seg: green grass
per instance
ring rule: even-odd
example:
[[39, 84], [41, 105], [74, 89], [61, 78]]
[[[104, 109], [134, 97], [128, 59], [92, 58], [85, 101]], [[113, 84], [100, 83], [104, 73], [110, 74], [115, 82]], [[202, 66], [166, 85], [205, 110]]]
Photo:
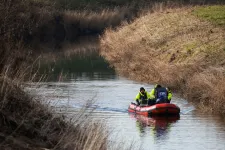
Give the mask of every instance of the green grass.
[[217, 5], [215, 6], [210, 6], [202, 7], [198, 7], [194, 10], [194, 14], [198, 16], [199, 17], [206, 19], [218, 25], [224, 26], [225, 29], [225, 5]]

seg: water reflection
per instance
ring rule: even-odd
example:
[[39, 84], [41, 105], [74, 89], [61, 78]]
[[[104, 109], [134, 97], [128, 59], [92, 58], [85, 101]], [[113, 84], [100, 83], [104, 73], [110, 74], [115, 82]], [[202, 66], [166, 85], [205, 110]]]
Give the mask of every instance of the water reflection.
[[68, 82], [85, 81], [103, 80], [113, 80], [119, 77], [112, 71], [113, 72], [107, 71], [109, 72], [79, 72], [66, 74], [53, 74], [43, 75], [43, 74], [39, 76], [37, 74], [37, 79], [39, 79], [43, 76], [47, 76], [44, 79], [46, 85], [47, 83], [50, 87], [51, 82], [57, 86], [58, 86], [59, 82], [63, 83], [68, 84]]
[[135, 141], [135, 147], [140, 145], [142, 150], [157, 149], [155, 150], [161, 149], [165, 150], [178, 149], [186, 150], [195, 149], [225, 149], [224, 138], [225, 140], [225, 129], [224, 124], [219, 117], [204, 114], [200, 114], [195, 111], [193, 106], [183, 99], [179, 98], [174, 95], [173, 103], [177, 104], [181, 109], [181, 117], [154, 117], [150, 118], [133, 114], [127, 114], [127, 109], [131, 100], [133, 100], [139, 87], [143, 86], [147, 89], [152, 89], [154, 85], [150, 85], [139, 83], [119, 77], [116, 74], [108, 72], [83, 72], [79, 73], [68, 74], [67, 78], [63, 79], [62, 82], [56, 82], [53, 80], [49, 82], [29, 83], [29, 91], [34, 90], [35, 95], [41, 96], [54, 107], [62, 113], [65, 113], [70, 115], [75, 113], [89, 100], [94, 99], [95, 103], [93, 106], [95, 110], [90, 117], [105, 121], [108, 130], [113, 130], [112, 139], [115, 139], [115, 142], [125, 140], [128, 146]]
[[171, 127], [171, 124], [175, 123], [181, 118], [178, 116], [156, 116], [148, 117], [140, 115], [136, 115], [136, 114], [131, 113], [129, 114], [131, 118], [135, 118], [136, 120], [136, 126], [137, 130], [139, 133], [141, 137], [146, 136], [146, 133], [147, 135], [150, 129], [150, 133], [153, 137], [155, 141], [160, 141], [165, 140], [169, 131]]
[[71, 55], [69, 59], [66, 57], [58, 58], [57, 61], [50, 61], [44, 62], [44, 60], [41, 64], [39, 71], [40, 74], [46, 74], [44, 73], [51, 74], [56, 74], [60, 75], [61, 73], [65, 74], [66, 73], [70, 74], [80, 72], [114, 72], [114, 69], [110, 67], [108, 62], [95, 51], [91, 52], [87, 53], [89, 54]]

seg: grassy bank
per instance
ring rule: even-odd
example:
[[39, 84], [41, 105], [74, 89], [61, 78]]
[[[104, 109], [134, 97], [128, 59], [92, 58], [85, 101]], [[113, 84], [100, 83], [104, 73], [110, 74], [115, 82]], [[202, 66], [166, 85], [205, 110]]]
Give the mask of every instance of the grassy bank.
[[222, 27], [225, 28], [225, 5], [221, 6], [217, 5], [219, 6], [214, 6], [202, 7], [198, 7], [198, 8], [194, 10], [194, 14], [203, 19], [205, 19], [212, 22], [213, 23]]
[[110, 29], [106, 30], [104, 35], [101, 39], [101, 54], [114, 66], [118, 73], [136, 80], [151, 83], [159, 83], [170, 87], [181, 94], [190, 101], [194, 103], [203, 111], [215, 113], [225, 114], [225, 106], [221, 105], [225, 99], [224, 89], [225, 83], [224, 70], [224, 62], [225, 54], [224, 50], [225, 46], [224, 38], [225, 34], [224, 28], [212, 19], [208, 20], [203, 14], [204, 10], [211, 9], [210, 18], [220, 18], [217, 22], [224, 22], [224, 17], [217, 17], [220, 11], [222, 16], [223, 16], [224, 6], [207, 7], [198, 7], [175, 9], [167, 9], [161, 12], [157, 11], [143, 16], [135, 20], [132, 24], [123, 26], [114, 31]]

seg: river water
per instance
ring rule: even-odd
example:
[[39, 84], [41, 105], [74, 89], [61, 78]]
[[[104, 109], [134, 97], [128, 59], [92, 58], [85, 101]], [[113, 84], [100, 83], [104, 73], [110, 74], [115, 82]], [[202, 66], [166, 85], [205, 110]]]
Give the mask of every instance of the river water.
[[197, 112], [194, 107], [185, 100], [176, 96], [173, 97], [172, 102], [178, 105], [181, 109], [180, 117], [171, 117], [165, 118], [159, 117], [150, 118], [142, 116], [137, 116], [134, 114], [129, 114], [127, 110], [129, 103], [133, 100], [139, 89], [142, 85], [149, 92], [154, 86], [136, 82], [118, 76], [113, 72], [105, 72], [91, 72], [90, 73], [84, 72], [70, 74], [60, 82], [56, 81], [41, 82], [37, 84], [31, 84], [30, 91], [34, 90], [36, 94], [46, 99], [60, 112], [67, 114], [73, 114], [78, 109], [82, 107], [88, 99], [95, 102], [91, 107], [95, 107], [95, 111], [91, 115], [91, 117], [105, 121], [107, 128], [112, 129], [113, 131], [111, 136], [117, 138], [112, 138], [112, 142], [123, 141], [125, 145], [129, 146], [133, 144], [135, 150], [137, 148], [145, 150], [160, 149], [164, 150], [191, 149], [203, 150], [208, 149], [225, 150], [225, 122], [220, 117], [216, 116], [202, 114]]
[[[96, 42], [96, 37], [88, 37], [88, 40], [81, 39], [77, 44], [75, 42], [76, 48], [67, 52], [72, 53], [85, 50], [89, 53], [85, 57], [76, 55], [70, 59], [64, 58], [60, 59], [56, 62], [52, 63], [41, 68], [48, 68], [50, 66], [51, 73], [56, 74], [53, 78], [49, 78], [46, 82], [32, 83], [29, 84], [29, 91], [33, 94], [40, 96], [58, 112], [69, 116], [74, 114], [86, 105], [88, 101], [93, 103], [90, 107], [95, 110], [90, 115], [91, 118], [105, 122], [107, 129], [112, 131], [109, 139], [113, 145], [113, 143], [123, 143], [124, 147], [130, 147], [133, 149], [152, 150], [177, 150], [181, 149], [194, 150], [225, 150], [225, 122], [223, 118], [215, 115], [208, 115], [197, 112], [193, 105], [189, 104], [185, 99], [180, 98], [174, 94], [172, 102], [179, 106], [181, 110], [180, 117], [157, 117], [151, 118], [128, 113], [127, 109], [129, 105], [134, 99], [139, 90], [139, 88], [143, 86], [148, 92], [154, 87], [151, 85], [135, 82], [119, 76], [115, 74], [114, 70], [108, 67], [110, 65], [96, 53], [98, 50], [98, 42]], [[60, 76], [62, 70], [63, 74], [68, 73], [66, 77]], [[90, 53], [92, 50], [93, 54]]]

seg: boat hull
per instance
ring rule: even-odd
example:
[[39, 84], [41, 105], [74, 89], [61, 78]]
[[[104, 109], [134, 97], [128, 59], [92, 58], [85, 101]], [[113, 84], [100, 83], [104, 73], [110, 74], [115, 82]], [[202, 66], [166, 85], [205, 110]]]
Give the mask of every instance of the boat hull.
[[146, 116], [157, 115], [179, 115], [180, 111], [180, 108], [174, 104], [167, 103], [157, 104], [150, 106], [139, 106], [134, 103], [131, 103], [128, 108], [128, 111], [132, 113], [136, 113], [137, 114]]

